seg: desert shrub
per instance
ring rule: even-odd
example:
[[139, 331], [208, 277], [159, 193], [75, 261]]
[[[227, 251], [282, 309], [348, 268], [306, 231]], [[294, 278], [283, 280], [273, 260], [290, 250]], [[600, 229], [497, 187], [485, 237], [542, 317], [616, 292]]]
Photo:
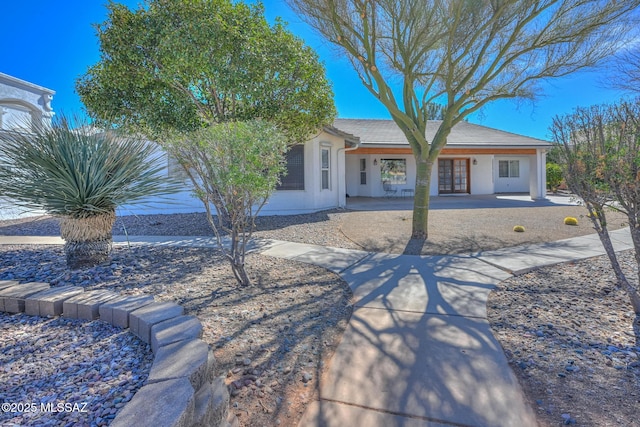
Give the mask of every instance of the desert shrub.
[[525, 230], [524, 226], [518, 225], [517, 225], [513, 227], [513, 231], [516, 232], [524, 232]]

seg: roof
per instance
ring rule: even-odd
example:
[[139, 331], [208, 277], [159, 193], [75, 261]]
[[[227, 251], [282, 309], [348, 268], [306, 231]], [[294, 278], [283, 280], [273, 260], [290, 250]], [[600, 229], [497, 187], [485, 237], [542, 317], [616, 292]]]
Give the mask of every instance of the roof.
[[330, 134], [344, 139], [346, 143], [352, 147], [357, 147], [361, 141], [359, 137], [349, 133], [341, 130], [331, 125], [323, 126], [324, 131]]
[[[514, 147], [543, 147], [552, 145], [550, 142], [500, 130], [466, 122], [460, 122], [454, 126], [447, 140], [447, 146], [463, 146]], [[373, 145], [408, 145], [406, 137], [393, 120], [387, 119], [336, 119], [332, 125], [341, 131], [360, 137], [360, 146]], [[427, 126], [426, 134], [428, 141], [432, 140], [441, 122], [440, 120], [429, 120]]]

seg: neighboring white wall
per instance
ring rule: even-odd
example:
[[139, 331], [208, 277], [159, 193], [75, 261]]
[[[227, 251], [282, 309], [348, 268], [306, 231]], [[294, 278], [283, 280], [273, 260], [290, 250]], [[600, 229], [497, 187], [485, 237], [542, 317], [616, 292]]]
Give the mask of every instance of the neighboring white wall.
[[54, 113], [51, 104], [55, 92], [51, 90], [16, 78], [2, 73], [0, 73], [0, 129], [7, 130], [11, 130], [24, 127], [25, 121], [31, 124], [42, 123], [46, 124], [50, 123]]
[[[54, 114], [51, 104], [52, 99], [55, 92], [46, 88], [0, 73], [0, 131], [22, 130], [30, 131], [35, 124], [50, 124]], [[27, 211], [17, 207], [13, 201], [6, 199], [0, 199], [0, 220], [39, 215], [44, 212], [38, 211]], [[0, 142], [0, 155], [2, 154], [1, 141]]]

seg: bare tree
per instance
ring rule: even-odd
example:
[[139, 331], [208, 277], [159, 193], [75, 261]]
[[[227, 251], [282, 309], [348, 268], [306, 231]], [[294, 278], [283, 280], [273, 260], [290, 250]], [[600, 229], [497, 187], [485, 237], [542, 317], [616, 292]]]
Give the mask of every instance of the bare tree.
[[617, 57], [613, 71], [607, 75], [606, 85], [629, 93], [636, 94], [640, 93], [640, 47], [630, 50], [626, 50]]
[[[589, 217], [597, 232], [609, 258], [618, 281], [628, 294], [635, 313], [640, 315], [640, 294], [627, 278], [619, 262], [610, 237], [607, 220], [607, 209], [613, 209], [626, 215], [635, 251], [636, 264], [640, 267], [640, 97], [632, 102], [620, 102], [614, 105], [595, 106], [588, 108], [579, 108], [571, 114], [554, 118], [551, 130], [554, 139], [562, 148], [559, 152], [564, 170], [564, 176], [570, 190], [581, 198], [589, 212]], [[640, 269], [638, 278], [640, 284]]]
[[[632, 11], [639, 5], [640, 1], [532, 0], [287, 0], [288, 4], [347, 57], [364, 85], [388, 110], [392, 118], [404, 133], [412, 149], [417, 165], [412, 231], [412, 239], [426, 239], [428, 235], [429, 188], [433, 166], [454, 125], [492, 101], [509, 98], [536, 98], [542, 80], [565, 75], [596, 64], [616, 51], [624, 41], [631, 24]], [[426, 140], [425, 133], [430, 114], [429, 105], [437, 101], [445, 106], [440, 125], [431, 141]], [[401, 89], [401, 99], [394, 90], [398, 85]]]

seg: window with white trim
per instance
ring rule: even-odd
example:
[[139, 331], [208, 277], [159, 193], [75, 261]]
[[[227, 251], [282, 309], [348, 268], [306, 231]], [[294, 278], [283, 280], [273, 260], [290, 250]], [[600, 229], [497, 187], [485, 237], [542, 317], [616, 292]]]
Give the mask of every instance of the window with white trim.
[[367, 159], [364, 158], [360, 159], [360, 183], [361, 185], [365, 185], [367, 184], [366, 167], [366, 160]]
[[520, 177], [519, 168], [519, 160], [500, 160], [498, 165], [499, 167], [499, 178], [516, 178]]
[[326, 148], [321, 148], [321, 189], [330, 189], [330, 149]]

